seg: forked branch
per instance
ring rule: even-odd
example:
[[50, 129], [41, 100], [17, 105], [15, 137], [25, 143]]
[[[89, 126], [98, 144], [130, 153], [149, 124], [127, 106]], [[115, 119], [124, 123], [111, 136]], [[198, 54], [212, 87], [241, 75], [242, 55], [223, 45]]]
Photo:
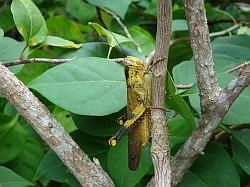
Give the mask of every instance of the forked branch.
[[232, 104], [242, 91], [249, 85], [250, 75], [249, 71], [246, 69], [242, 72], [233, 80], [232, 80], [224, 90], [218, 86], [218, 82], [215, 76], [214, 66], [207, 22], [205, 11], [204, 2], [203, 0], [185, 0], [185, 6], [187, 19], [191, 38], [191, 44], [194, 56], [195, 62], [196, 76], [197, 78], [201, 101], [201, 108], [202, 114], [198, 122], [197, 128], [190, 136], [184, 144], [179, 150], [172, 161], [171, 165], [172, 169], [172, 184], [175, 185], [179, 183], [187, 170], [198, 156], [202, 153], [207, 143], [215, 130]]

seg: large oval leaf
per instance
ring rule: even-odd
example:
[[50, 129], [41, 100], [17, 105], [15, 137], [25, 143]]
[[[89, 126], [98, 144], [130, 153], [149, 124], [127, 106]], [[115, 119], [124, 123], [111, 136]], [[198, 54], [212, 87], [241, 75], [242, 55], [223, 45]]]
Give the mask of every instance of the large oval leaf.
[[[236, 72], [230, 74], [225, 71], [229, 69], [242, 63], [250, 58], [250, 36], [238, 35], [237, 36], [221, 37], [216, 39], [212, 42], [212, 46], [213, 50], [216, 75], [222, 88], [228, 84], [228, 82], [234, 78]], [[246, 88], [240, 95], [233, 104], [223, 119], [223, 123], [230, 125], [245, 124], [250, 122], [249, 108], [250, 102], [250, 88]], [[183, 62], [174, 68], [173, 73], [176, 84], [195, 84], [196, 82], [194, 66], [194, 62], [192, 60], [190, 61]], [[198, 111], [200, 111], [199, 96], [197, 90], [195, 94], [194, 92], [190, 97], [190, 101], [193, 107]]]
[[115, 147], [111, 147], [107, 157], [108, 170], [110, 175], [114, 182], [116, 187], [129, 187], [134, 186], [143, 178], [153, 165], [151, 160], [150, 151], [150, 146], [149, 144], [145, 146], [141, 152], [141, 158], [140, 163], [137, 170], [133, 171], [130, 171], [128, 167], [128, 140], [127, 136], [124, 136]]
[[3, 187], [21, 187], [34, 186], [30, 182], [24, 179], [20, 176], [15, 173], [9, 169], [5, 167], [1, 166], [0, 167], [0, 186]]
[[114, 0], [87, 0], [90, 4], [101, 7], [102, 8], [106, 8], [113, 12], [122, 18], [124, 18], [125, 15], [127, 11], [129, 5], [131, 1], [132, 0], [118, 0], [120, 1]]
[[214, 144], [209, 144], [205, 150], [205, 154], [200, 156], [195, 162], [189, 170], [189, 171], [185, 176], [178, 186], [181, 187], [191, 187], [189, 186], [196, 187], [240, 187], [240, 182], [238, 174], [228, 154], [222, 146]]
[[0, 42], [1, 40], [2, 39], [4, 35], [4, 31], [0, 28]]
[[[12, 170], [26, 179], [30, 181], [32, 181], [38, 166], [44, 155], [44, 146], [42, 141], [36, 132], [32, 127], [32, 126], [25, 121], [22, 117], [19, 121], [19, 122], [25, 130], [26, 134], [26, 141], [24, 145], [22, 150], [15, 159], [10, 162], [9, 162], [7, 166], [12, 169]], [[9, 108], [10, 110], [10, 105]]]
[[59, 37], [53, 36], [47, 36], [46, 40], [43, 42], [43, 46], [53, 46], [65, 48], [76, 48], [76, 49], [80, 48], [82, 44], [75, 44], [74, 42], [67, 40], [64, 39]]
[[244, 171], [249, 175], [250, 175], [250, 137], [250, 130], [248, 129], [244, 129], [240, 131], [233, 131], [232, 134], [233, 136], [232, 141], [232, 145], [233, 157], [239, 164]]
[[89, 57], [85, 58], [80, 58], [70, 62], [55, 67], [47, 71], [29, 84], [29, 87], [34, 89], [40, 93], [52, 102], [64, 109], [76, 114], [85, 115], [93, 115], [98, 116], [111, 114], [120, 110], [126, 106], [126, 85], [123, 71], [123, 67], [113, 62], [106, 59], [94, 57]]
[[155, 40], [150, 33], [146, 30], [138, 26], [133, 26], [130, 30], [130, 32], [135, 41], [139, 44], [142, 50], [142, 52], [144, 55], [148, 55], [154, 50], [155, 46]]
[[13, 0], [12, 4], [11, 5], [11, 10], [13, 15], [14, 21], [18, 30], [20, 33], [24, 38], [25, 39], [28, 46], [34, 46], [44, 41], [46, 38], [48, 32], [45, 20], [39, 10], [34, 3], [30, 0]]
[[88, 4], [81, 0], [69, 0], [71, 1], [66, 1], [66, 11], [70, 13], [73, 17], [77, 19], [81, 22], [86, 22], [92, 19], [96, 16], [96, 12], [95, 7], [89, 4]]
[[82, 131], [91, 135], [96, 136], [105, 137], [114, 135], [120, 128], [121, 126], [117, 123], [117, 119], [126, 113], [126, 111], [124, 110], [120, 111], [120, 112], [104, 116], [88, 116], [74, 115], [73, 113], [72, 117], [76, 126]]
[[21, 151], [22, 150], [25, 143], [26, 137], [27, 134], [17, 121], [18, 116], [16, 116], [12, 118], [6, 115], [0, 115], [1, 120], [0, 121], [0, 164], [10, 161], [16, 157]]
[[81, 31], [80, 26], [80, 25], [73, 21], [63, 16], [54, 16], [56, 17], [52, 17], [47, 20], [48, 34], [54, 36], [60, 37], [67, 40], [83, 43], [85, 40]]
[[91, 25], [97, 32], [100, 36], [105, 36], [107, 38], [108, 44], [112, 47], [114, 47], [121, 44], [122, 43], [126, 42], [130, 42], [130, 38], [129, 40], [128, 38], [118, 34], [112, 32], [106, 29], [99, 25], [100, 24], [90, 22], [89, 25]]
[[[0, 42], [0, 62], [4, 62], [13, 61], [17, 60], [19, 58], [22, 51], [25, 45], [25, 43], [23, 42], [19, 42], [11, 38], [7, 37], [3, 37]], [[12, 72], [16, 73], [20, 71], [22, 69], [23, 65], [15, 65], [17, 66], [9, 67], [9, 68]]]

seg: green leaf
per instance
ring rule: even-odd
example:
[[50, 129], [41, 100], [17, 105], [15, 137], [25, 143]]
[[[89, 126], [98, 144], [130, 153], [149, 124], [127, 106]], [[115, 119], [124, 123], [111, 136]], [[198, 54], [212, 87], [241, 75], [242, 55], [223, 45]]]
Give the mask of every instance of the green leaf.
[[179, 31], [184, 31], [188, 30], [188, 28], [186, 20], [182, 19], [175, 19], [177, 20], [173, 20], [172, 25], [172, 32]]
[[[5, 37], [4, 36], [0, 42], [0, 62], [3, 62], [14, 61], [18, 59], [25, 45], [25, 43], [23, 42], [18, 42], [15, 40], [11, 38]], [[17, 73], [23, 66], [24, 65], [19, 65], [17, 66], [11, 67], [9, 68], [12, 72]]]
[[[90, 43], [84, 43], [80, 49], [76, 50], [71, 50], [66, 53], [65, 54], [63, 57], [67, 58], [80, 57], [78, 58], [87, 57], [98, 57], [105, 58], [107, 56], [109, 49], [109, 47], [107, 43], [99, 42], [92, 42]], [[114, 52], [114, 51], [115, 50], [111, 51]]]
[[15, 27], [15, 25], [12, 14], [10, 8], [10, 6], [5, 6], [4, 8], [4, 5], [1, 9], [0, 14], [0, 26], [4, 31], [5, 32], [6, 32]]
[[19, 42], [11, 38], [7, 37], [3, 37], [1, 40], [0, 45], [0, 61], [3, 62], [14, 61], [18, 59], [20, 55], [22, 50], [25, 46], [25, 43], [23, 42]]
[[121, 110], [120, 112], [112, 114], [105, 116], [84, 116], [76, 115], [72, 114], [72, 117], [77, 127], [82, 131], [91, 135], [96, 136], [104, 137], [107, 136], [111, 136], [115, 134], [120, 128], [121, 126], [117, 123], [117, 119], [127, 112], [125, 110]]
[[77, 129], [71, 116], [69, 112], [62, 109], [58, 107], [55, 107], [55, 110], [54, 108], [53, 113], [60, 123], [61, 124], [63, 125], [64, 129], [68, 132], [69, 132], [73, 131]]
[[22, 81], [25, 85], [32, 81], [33, 80], [44, 72], [51, 67], [51, 65], [47, 63], [38, 63], [40, 64], [36, 63], [38, 64], [28, 64], [24, 65], [24, 66], [16, 75], [17, 78]]
[[145, 11], [145, 13], [146, 13], [155, 17], [157, 16], [157, 1], [155, 0], [151, 0], [149, 6]]
[[233, 156], [234, 160], [236, 160], [244, 171], [250, 175], [250, 159], [249, 161], [250, 155], [250, 130], [248, 129], [242, 129], [244, 130], [236, 131], [232, 131], [233, 138], [232, 139], [232, 146]]
[[96, 12], [95, 7], [89, 4], [88, 4], [81, 0], [71, 0], [66, 2], [66, 11], [70, 13], [72, 16], [80, 21], [85, 23], [89, 21], [95, 17], [96, 16]]
[[54, 152], [50, 151], [44, 156], [36, 172], [34, 177], [34, 181], [43, 179], [44, 180], [51, 180], [59, 182], [73, 185], [77, 185], [78, 183], [74, 176], [73, 176], [67, 168], [60, 160]]
[[0, 167], [0, 183], [1, 187], [22, 187], [33, 186], [33, 184], [21, 177], [9, 169], [5, 167], [1, 166]]
[[155, 46], [155, 41], [151, 34], [146, 30], [138, 26], [134, 26], [130, 29], [130, 33], [135, 41], [137, 42], [142, 49], [142, 53], [145, 55], [148, 55], [154, 50]]
[[[52, 180], [65, 183], [72, 185], [77, 185], [78, 183], [74, 177], [59, 159], [56, 155], [56, 154], [51, 151], [49, 151], [45, 156], [40, 164], [40, 165], [37, 171], [34, 179], [36, 180], [43, 179]], [[94, 158], [92, 157], [98, 158], [102, 166], [105, 167], [106, 163], [106, 156], [109, 149], [109, 147], [106, 139], [94, 137], [84, 133], [78, 130], [79, 131], [74, 131], [71, 135], [85, 153], [89, 155], [90, 158]]]
[[23, 36], [26, 41], [27, 46], [35, 46], [39, 43], [42, 43], [46, 38], [48, 32], [45, 20], [39, 10], [34, 3], [30, 0], [13, 0], [11, 5], [11, 9], [16, 26], [21, 35]]
[[169, 135], [170, 133], [169, 137], [170, 147], [172, 148], [177, 145], [179, 145], [185, 141], [188, 137], [191, 132], [192, 132], [193, 128], [185, 119], [181, 118], [172, 118], [168, 120], [167, 125], [168, 123]]
[[81, 43], [85, 42], [85, 40], [81, 32], [80, 25], [68, 19], [63, 16], [54, 16], [56, 17], [52, 17], [47, 20], [48, 34], [51, 35], [63, 38], [67, 40], [68, 40]]
[[153, 165], [152, 164], [150, 153], [150, 145], [145, 146], [141, 152], [141, 158], [140, 163], [138, 169], [134, 171], [130, 171], [128, 168], [128, 140], [127, 136], [124, 136], [115, 147], [111, 147], [110, 151], [109, 151], [107, 159], [108, 169], [109, 173], [115, 184], [115, 186], [120, 187], [129, 187], [134, 186], [143, 178]]
[[75, 44], [74, 42], [67, 40], [64, 39], [59, 37], [53, 36], [47, 36], [46, 40], [43, 42], [43, 46], [53, 46], [65, 48], [75, 48], [77, 49], [81, 47], [83, 45], [81, 44]]
[[14, 126], [17, 121], [17, 117], [19, 116], [15, 116], [15, 118], [13, 118], [10, 116], [2, 114], [0, 114], [0, 137], [10, 129]]
[[247, 26], [244, 26], [240, 27], [237, 31], [238, 36], [239, 35], [244, 34], [250, 36], [250, 30]]
[[42, 160], [44, 153], [43, 154], [44, 150], [42, 144], [38, 140], [34, 138], [29, 134], [29, 136], [27, 136], [26, 141], [24, 145], [22, 150], [15, 159], [11, 161], [8, 165], [12, 170], [26, 179], [30, 181], [33, 181], [33, 178], [41, 160]]
[[62, 108], [76, 114], [85, 115], [91, 115], [98, 116], [107, 115], [118, 111], [126, 106], [126, 86], [123, 67], [106, 59], [94, 57], [89, 57], [87, 58], [80, 58], [64, 64], [51, 68], [29, 84], [29, 87], [34, 89], [43, 95], [53, 103]]
[[205, 154], [200, 156], [194, 163], [187, 174], [185, 175], [183, 179], [178, 186], [181, 187], [209, 187], [213, 186], [224, 187], [240, 187], [240, 181], [239, 176], [228, 154], [221, 145], [214, 144], [209, 144], [205, 150]]
[[125, 18], [124, 17], [126, 13], [128, 8], [131, 1], [132, 0], [118, 0], [120, 1], [114, 0], [87, 0], [87, 2], [95, 6], [102, 7], [100, 8], [105, 8], [113, 12], [117, 15], [121, 17], [121, 18]]
[[[5, 115], [1, 115], [0, 134], [0, 143], [1, 141], [0, 148], [0, 164], [3, 163], [10, 161], [16, 157], [21, 151], [23, 148], [26, 138], [26, 134], [22, 127], [21, 127], [17, 121], [18, 116], [13, 117], [15, 118], [10, 118]], [[6, 120], [7, 118], [7, 122]], [[17, 143], [18, 141], [18, 145]]]
[[[17, 73], [16, 72], [16, 77], [20, 80], [26, 85], [44, 72], [50, 68], [54, 66], [53, 65], [49, 63], [32, 63], [30, 64], [25, 64], [21, 70]], [[30, 58], [55, 58], [52, 51], [44, 50], [36, 50], [30, 54], [29, 57]]]
[[168, 60], [169, 58], [168, 67], [168, 71], [171, 72], [172, 72], [173, 67], [180, 63], [184, 61], [189, 60], [192, 58], [192, 50], [190, 44], [190, 42], [179, 42], [175, 44], [170, 46], [169, 51], [169, 55]]
[[124, 42], [129, 42], [130, 40], [128, 38], [118, 34], [112, 32], [108, 30], [107, 30], [99, 25], [100, 24], [90, 22], [89, 25], [91, 25], [97, 32], [100, 36], [105, 36], [107, 38], [108, 44], [112, 47], [114, 47]]
[[[212, 47], [213, 51], [216, 74], [216, 76], [218, 79], [221, 87], [225, 87], [229, 81], [233, 79], [237, 72], [232, 73], [230, 74], [225, 71], [244, 62], [250, 58], [250, 37], [243, 35], [235, 35], [237, 36], [222, 37], [216, 38], [212, 43]], [[223, 123], [229, 125], [234, 125], [245, 124], [250, 123], [250, 116], [248, 111], [250, 103], [250, 88], [246, 88], [239, 96], [230, 108], [223, 120]], [[194, 67], [194, 63], [191, 59], [191, 61], [186, 61], [176, 66], [173, 70], [173, 74], [176, 84], [196, 84], [195, 72]], [[199, 96], [197, 91], [190, 96], [190, 102], [193, 107], [199, 112], [200, 112]]]
[[[84, 57], [99, 57], [106, 58], [110, 47], [107, 43], [101, 42], [90, 42], [88, 43], [84, 43], [80, 49], [76, 50], [67, 50], [67, 51], [63, 56], [64, 58], [68, 58], [79, 57], [79, 58]], [[115, 49], [114, 47], [111, 53], [110, 58], [124, 57], [124, 55], [136, 56], [141, 58], [142, 59], [145, 57], [143, 56], [135, 50], [123, 47], [123, 50], [124, 50], [126, 54], [125, 55], [123, 51], [122, 52], [120, 47], [116, 47]]]
[[4, 31], [0, 28], [0, 43], [4, 35]]
[[169, 72], [168, 71], [167, 79], [166, 84], [167, 82], [166, 90], [166, 94], [168, 98], [167, 97], [166, 103], [168, 106], [168, 107], [173, 109], [179, 113], [186, 121], [187, 119], [188, 124], [192, 130], [193, 129], [195, 128], [195, 123], [193, 115], [189, 107], [183, 98], [177, 91], [175, 85]]

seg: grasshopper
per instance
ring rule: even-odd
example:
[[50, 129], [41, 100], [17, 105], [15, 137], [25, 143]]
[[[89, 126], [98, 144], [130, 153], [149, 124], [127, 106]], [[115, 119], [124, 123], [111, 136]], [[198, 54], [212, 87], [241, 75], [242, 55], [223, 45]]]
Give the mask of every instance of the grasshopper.
[[129, 56], [127, 57], [116, 61], [121, 62], [125, 67], [125, 72], [127, 88], [127, 114], [121, 117], [117, 120], [122, 127], [109, 141], [109, 145], [115, 146], [125, 133], [128, 132], [128, 156], [129, 164], [128, 162], [129, 169], [133, 171], [137, 169], [140, 161], [140, 152], [143, 146], [148, 142], [149, 138], [150, 110], [149, 106], [151, 102], [151, 76], [147, 73], [148, 67], [145, 62], [136, 57]]

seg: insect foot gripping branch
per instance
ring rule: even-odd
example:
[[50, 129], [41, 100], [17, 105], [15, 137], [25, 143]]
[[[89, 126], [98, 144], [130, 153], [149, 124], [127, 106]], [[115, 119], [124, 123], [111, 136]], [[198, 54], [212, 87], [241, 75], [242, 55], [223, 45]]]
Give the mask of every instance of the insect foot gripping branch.
[[140, 161], [140, 152], [143, 146], [148, 142], [149, 136], [149, 131], [150, 115], [149, 113], [150, 109], [146, 107], [150, 106], [151, 100], [151, 80], [150, 75], [147, 74], [147, 65], [143, 61], [136, 57], [127, 56], [129, 57], [124, 58], [122, 63], [125, 67], [125, 71], [127, 87], [127, 115], [119, 118], [118, 119], [119, 124], [123, 127], [109, 140], [109, 144], [113, 146], [121, 139], [124, 134], [128, 132], [128, 156], [129, 164], [128, 162], [129, 169], [133, 171], [137, 169]]

